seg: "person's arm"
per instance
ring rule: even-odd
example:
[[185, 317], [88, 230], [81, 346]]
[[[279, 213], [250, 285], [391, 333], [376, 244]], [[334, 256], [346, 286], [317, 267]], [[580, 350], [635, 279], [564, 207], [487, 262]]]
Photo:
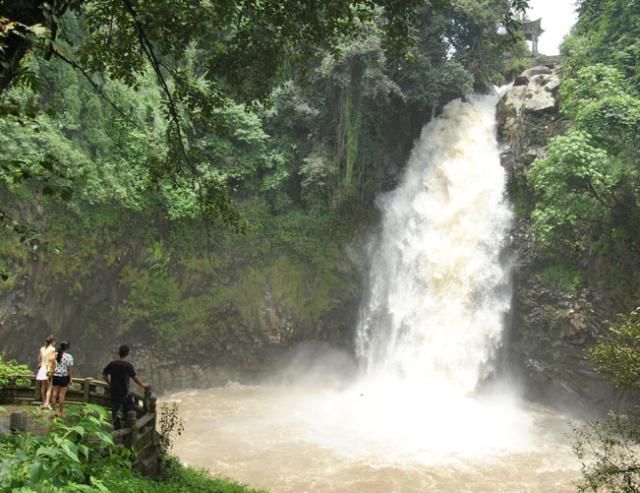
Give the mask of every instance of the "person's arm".
[[110, 388], [111, 384], [111, 380], [110, 378], [111, 370], [111, 363], [110, 363], [103, 369], [102, 376], [103, 378]]
[[39, 369], [42, 365], [42, 353], [40, 350], [38, 353], [38, 367]]
[[132, 378], [136, 384], [145, 389], [146, 390], [151, 389], [151, 386], [152, 385], [143, 383], [135, 374]]
[[68, 361], [67, 370], [69, 378], [69, 384], [73, 383], [72, 382], [72, 369], [74, 362], [73, 358], [69, 353], [68, 357]]

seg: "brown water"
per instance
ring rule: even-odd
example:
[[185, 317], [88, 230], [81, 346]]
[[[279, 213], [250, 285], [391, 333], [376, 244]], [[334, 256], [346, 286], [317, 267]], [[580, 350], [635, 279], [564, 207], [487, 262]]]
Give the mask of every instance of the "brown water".
[[496, 399], [458, 403], [458, 408], [441, 406], [428, 399], [414, 399], [409, 407], [400, 394], [381, 393], [381, 398], [364, 394], [372, 388], [353, 386], [341, 389], [294, 386], [246, 386], [231, 383], [227, 387], [176, 393], [165, 400], [178, 402], [186, 431], [175, 443], [175, 452], [186, 464], [204, 467], [217, 476], [227, 477], [256, 488], [264, 488], [271, 492], [456, 492], [562, 493], [576, 491], [575, 483], [579, 474], [579, 465], [571, 452], [570, 419], [543, 408]]

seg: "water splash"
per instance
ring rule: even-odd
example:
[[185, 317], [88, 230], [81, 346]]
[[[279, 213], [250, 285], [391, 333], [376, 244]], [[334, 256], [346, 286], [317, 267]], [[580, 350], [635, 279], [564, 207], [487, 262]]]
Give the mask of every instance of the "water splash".
[[412, 153], [402, 181], [397, 189], [378, 200], [383, 213], [382, 230], [371, 246], [370, 290], [360, 318], [357, 336], [357, 352], [371, 378], [397, 378], [438, 392], [463, 396], [471, 393], [493, 368], [492, 363], [502, 338], [504, 314], [509, 310], [510, 292], [506, 289], [508, 272], [501, 263], [500, 257], [512, 218], [510, 208], [504, 198], [505, 173], [500, 163], [498, 143], [495, 134], [495, 106], [497, 98], [493, 96], [475, 96], [467, 103], [457, 100], [447, 105], [441, 115], [426, 126]]

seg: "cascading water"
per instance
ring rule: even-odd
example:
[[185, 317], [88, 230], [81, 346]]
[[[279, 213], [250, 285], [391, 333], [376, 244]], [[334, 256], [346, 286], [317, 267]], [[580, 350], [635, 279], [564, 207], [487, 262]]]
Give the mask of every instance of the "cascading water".
[[358, 354], [365, 369], [358, 378], [336, 378], [330, 384], [326, 376], [339, 373], [339, 357], [314, 365], [305, 357], [287, 373], [303, 376], [280, 386], [271, 383], [255, 386], [232, 385], [222, 388], [184, 392], [174, 395], [184, 413], [186, 429], [175, 450], [183, 460], [209, 468], [215, 473], [276, 492], [470, 492], [477, 493], [527, 491], [539, 493], [573, 492], [578, 467], [565, 440], [565, 419], [543, 409], [518, 404], [508, 389], [499, 387], [493, 392], [474, 392], [489, 372], [501, 340], [504, 314], [509, 309], [508, 271], [499, 261], [512, 216], [504, 198], [505, 176], [499, 161], [494, 115], [496, 98], [485, 96], [449, 103], [440, 116], [424, 128], [399, 187], [379, 200], [383, 218], [380, 234], [370, 244], [370, 289], [363, 305], [356, 341]]
[[470, 393], [491, 368], [492, 359], [501, 340], [504, 313], [508, 310], [510, 298], [506, 285], [506, 269], [501, 265], [500, 256], [512, 216], [504, 198], [505, 172], [501, 166], [495, 132], [495, 96], [475, 96], [467, 103], [457, 100], [446, 106], [442, 115], [427, 125], [413, 151], [399, 188], [378, 201], [383, 213], [382, 231], [372, 247], [369, 296], [362, 312], [357, 335], [357, 349], [369, 375], [392, 374], [419, 382], [428, 387], [444, 387], [462, 394]]

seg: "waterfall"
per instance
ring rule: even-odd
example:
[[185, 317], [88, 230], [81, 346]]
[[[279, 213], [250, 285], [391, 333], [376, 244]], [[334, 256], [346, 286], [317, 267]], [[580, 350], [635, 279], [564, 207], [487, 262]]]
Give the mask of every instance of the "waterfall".
[[506, 177], [500, 162], [496, 132], [495, 107], [497, 98], [492, 96], [474, 96], [469, 102], [453, 101], [444, 108], [443, 113], [425, 126], [412, 152], [405, 172], [397, 189], [379, 198], [378, 205], [383, 215], [381, 230], [369, 246], [370, 258], [369, 287], [360, 315], [356, 340], [358, 355], [369, 376], [391, 377], [413, 382], [427, 388], [454, 389], [460, 396], [469, 394], [493, 369], [494, 356], [501, 342], [505, 314], [509, 308], [508, 269], [502, 265], [501, 257], [512, 215], [504, 194]]
[[[200, 422], [184, 449], [193, 454], [193, 443], [205, 439], [218, 451], [235, 450], [237, 455], [215, 462], [230, 465], [234, 474], [253, 465], [260, 479], [269, 470], [281, 491], [495, 491], [497, 481], [509, 491], [540, 491], [538, 477], [546, 477], [571, 451], [549, 433], [538, 410], [531, 412], [521, 406], [512, 382], [499, 382], [481, 392], [473, 392], [490, 371], [502, 338], [504, 313], [509, 309], [508, 269], [500, 261], [513, 215], [504, 199], [505, 173], [501, 167], [495, 133], [495, 98], [487, 96], [449, 103], [441, 115], [423, 129], [398, 188], [378, 200], [383, 216], [380, 231], [369, 244], [369, 290], [363, 302], [357, 335], [357, 349], [366, 373], [343, 375], [335, 354], [329, 353], [314, 360], [306, 352], [287, 369], [287, 374], [299, 376], [285, 385], [211, 389], [205, 405], [191, 407], [194, 422]], [[201, 455], [210, 461], [210, 448], [201, 448]]]

